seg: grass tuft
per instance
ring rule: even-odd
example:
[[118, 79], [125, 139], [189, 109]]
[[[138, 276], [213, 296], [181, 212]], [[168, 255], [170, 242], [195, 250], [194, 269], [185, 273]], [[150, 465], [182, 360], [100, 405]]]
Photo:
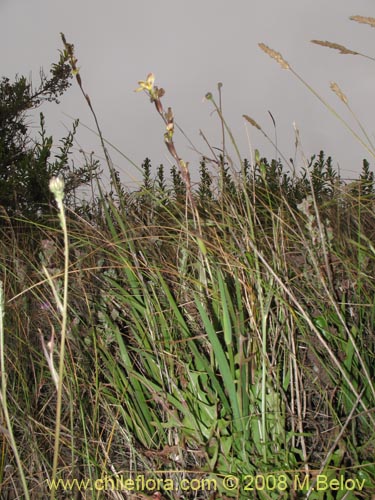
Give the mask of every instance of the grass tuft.
[[[213, 93], [206, 94], [219, 119], [223, 145], [219, 153], [207, 143], [212, 158], [200, 158], [198, 184], [191, 183], [189, 165], [179, 157], [175, 143], [175, 123], [172, 109], [163, 107], [164, 90], [157, 87], [152, 73], [136, 89], [147, 93], [165, 124], [164, 140], [174, 162], [169, 175], [162, 164], [154, 171], [149, 158], [139, 167], [144, 179], [138, 189], [130, 192], [123, 186], [106, 149], [105, 156], [112, 180], [109, 192], [97, 177], [91, 203], [78, 213], [64, 198], [64, 181], [54, 177], [50, 184], [56, 201], [55, 212], [33, 220], [4, 214], [0, 219], [0, 316], [1, 424], [0, 483], [2, 498], [57, 498], [112, 499], [129, 498], [178, 499], [249, 498], [250, 478], [257, 478], [255, 497], [264, 500], [284, 498], [323, 498], [315, 485], [320, 475], [329, 481], [358, 485], [356, 490], [336, 492], [334, 487], [324, 492], [327, 498], [372, 498], [375, 488], [375, 335], [375, 244], [375, 177], [366, 160], [358, 179], [349, 183], [343, 179], [323, 151], [307, 160], [301, 151], [301, 161], [266, 159], [255, 149], [251, 161], [243, 157], [223, 113], [220, 82], [218, 104]], [[62, 38], [72, 71], [96, 121], [92, 100], [85, 92], [72, 45]], [[260, 48], [309, 87], [278, 53], [261, 43]], [[350, 111], [348, 98], [335, 82], [330, 87]], [[258, 123], [246, 114], [244, 119], [268, 138]], [[374, 151], [368, 136], [357, 120], [368, 150]], [[317, 44], [351, 53], [339, 45], [321, 41]], [[209, 480], [210, 491], [199, 482]], [[234, 148], [236, 163], [227, 149]], [[106, 143], [97, 123], [102, 144]]]

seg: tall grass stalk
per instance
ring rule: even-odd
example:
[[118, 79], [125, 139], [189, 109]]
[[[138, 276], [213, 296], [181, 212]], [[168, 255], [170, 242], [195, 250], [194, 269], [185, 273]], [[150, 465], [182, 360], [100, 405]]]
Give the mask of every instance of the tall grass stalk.
[[[220, 119], [222, 126], [227, 132], [230, 138], [232, 144], [234, 148], [238, 159], [241, 166], [241, 172], [243, 172], [242, 157], [239, 150], [237, 143], [222, 113], [221, 104], [219, 108], [211, 92], [208, 92], [205, 96], [207, 100], [212, 102], [217, 113]], [[221, 86], [220, 88], [220, 102], [221, 100]], [[224, 149], [223, 154], [226, 155], [226, 151]]]
[[372, 157], [375, 157], [375, 152], [371, 145], [366, 143], [355, 131], [343, 117], [308, 83], [289, 65], [281, 55], [281, 54], [268, 47], [265, 43], [259, 43], [259, 47], [266, 53], [280, 64], [283, 69], [290, 70], [293, 75], [325, 106], [344, 126], [353, 136], [366, 150]]

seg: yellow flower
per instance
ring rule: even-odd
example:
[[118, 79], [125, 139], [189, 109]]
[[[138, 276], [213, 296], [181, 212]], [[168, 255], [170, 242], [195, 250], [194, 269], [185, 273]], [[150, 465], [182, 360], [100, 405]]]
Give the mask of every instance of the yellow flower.
[[155, 77], [153, 73], [149, 73], [147, 77], [146, 81], [140, 81], [138, 82], [139, 86], [137, 89], [134, 90], [137, 92], [139, 92], [143, 90], [147, 91], [150, 93], [152, 93], [153, 92]]
[[166, 127], [166, 135], [167, 135], [169, 139], [171, 139], [174, 133], [174, 126], [173, 122], [169, 122]]

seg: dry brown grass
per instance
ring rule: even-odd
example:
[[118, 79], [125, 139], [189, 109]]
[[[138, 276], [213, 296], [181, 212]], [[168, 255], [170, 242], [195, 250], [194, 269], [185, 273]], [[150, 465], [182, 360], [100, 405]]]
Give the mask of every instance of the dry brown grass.
[[351, 16], [349, 19], [359, 23], [366, 24], [372, 27], [375, 27], [375, 18], [371, 17], [357, 16]]
[[263, 43], [259, 43], [258, 45], [261, 49], [262, 50], [279, 63], [283, 69], [291, 69], [289, 64], [288, 63], [282, 56], [280, 53], [272, 49]]
[[346, 96], [342, 91], [338, 84], [335, 82], [331, 82], [330, 87], [332, 91], [336, 94], [343, 103], [347, 105], [348, 104], [348, 100]]
[[340, 44], [338, 44], [333, 42], [318, 40], [311, 40], [311, 44], [312, 43], [337, 50], [342, 54], [361, 55], [357, 52], [351, 50]]
[[244, 119], [250, 123], [253, 126], [259, 130], [261, 130], [261, 128], [257, 122], [253, 119], [247, 115], [245, 114], [243, 115], [242, 115]]

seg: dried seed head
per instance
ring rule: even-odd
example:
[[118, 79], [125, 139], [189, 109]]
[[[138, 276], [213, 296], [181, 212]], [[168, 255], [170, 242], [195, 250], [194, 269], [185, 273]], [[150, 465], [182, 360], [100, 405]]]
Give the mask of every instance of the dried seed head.
[[348, 100], [346, 96], [336, 82], [331, 82], [330, 87], [333, 92], [338, 96], [343, 103], [347, 105], [348, 104]]
[[327, 41], [315, 40], [311, 40], [311, 43], [331, 48], [340, 51], [341, 54], [359, 55], [359, 53], [346, 48], [345, 46], [335, 43]]
[[165, 95], [165, 90], [162, 88], [158, 88], [156, 94], [159, 99]]
[[259, 130], [261, 130], [261, 128], [258, 124], [257, 122], [247, 115], [242, 115], [245, 120], [247, 121], [253, 126]]
[[263, 43], [259, 43], [258, 45], [261, 49], [262, 50], [279, 63], [283, 69], [290, 69], [290, 66], [285, 60], [280, 53], [273, 50]]
[[370, 25], [371, 27], [375, 27], [375, 18], [371, 17], [357, 16], [351, 16], [349, 19], [359, 23], [366, 24]]
[[168, 107], [168, 109], [166, 113], [165, 114], [165, 119], [166, 119], [168, 123], [173, 123], [174, 119], [173, 112], [171, 107]]

